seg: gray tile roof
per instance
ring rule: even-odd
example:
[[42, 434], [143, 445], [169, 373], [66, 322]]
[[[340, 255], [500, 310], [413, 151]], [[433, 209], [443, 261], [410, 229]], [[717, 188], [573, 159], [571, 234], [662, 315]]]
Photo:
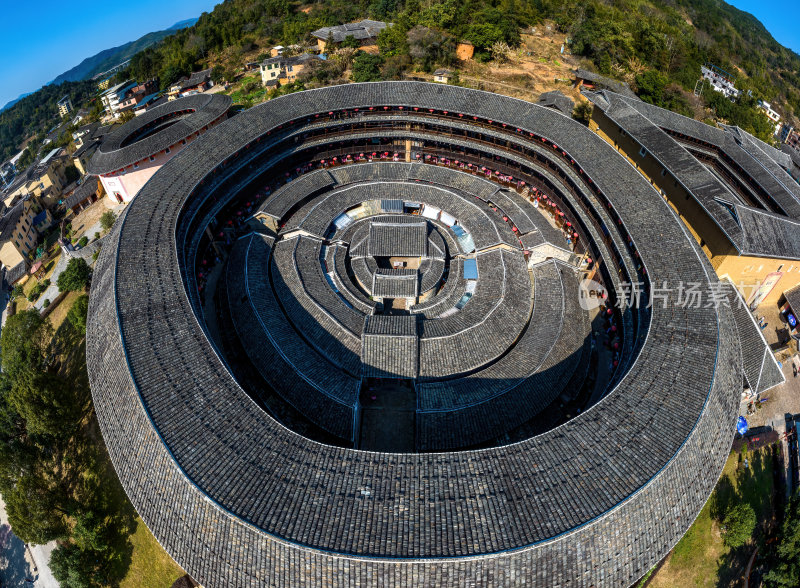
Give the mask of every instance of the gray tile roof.
[[370, 256], [377, 257], [423, 257], [427, 255], [427, 224], [424, 220], [417, 223], [406, 223], [372, 222], [369, 227], [368, 250]]
[[0, 243], [5, 242], [14, 237], [13, 232], [19, 221], [24, 211], [24, 201], [20, 201], [10, 208], [3, 211], [2, 217], [0, 217]]
[[552, 91], [550, 92], [546, 92], [540, 95], [537, 104], [554, 109], [571, 118], [574, 107], [574, 101], [559, 91]]
[[[175, 144], [225, 116], [231, 103], [231, 98], [222, 94], [201, 94], [178, 99], [149, 110], [144, 114], [115, 129], [106, 135], [104, 141], [89, 163], [87, 171], [92, 174], [101, 175], [119, 170]], [[140, 140], [129, 143], [130, 138], [152, 124], [157, 124], [168, 115], [180, 116], [179, 121]], [[189, 111], [189, 115], [182, 115], [183, 111]]]
[[[686, 308], [669, 296], [665, 308], [653, 308], [642, 330], [647, 337], [602, 401], [558, 427], [514, 443], [471, 450], [418, 453], [382, 453], [318, 444], [284, 427], [257, 405], [234, 378], [205, 329], [191, 267], [205, 224], [237, 191], [216, 189], [224, 176], [209, 178], [209, 172], [227, 160], [224, 174], [256, 162], [260, 151], [242, 147], [286, 124], [301, 125], [321, 112], [386, 105], [437, 109], [437, 120], [447, 123], [442, 110], [498, 121], [552, 140], [581, 167], [580, 188], [591, 194], [587, 210], [603, 197], [619, 213], [622, 226], [608, 241], [628, 232], [653, 283], [717, 282], [712, 269], [658, 193], [614, 149], [583, 126], [551, 110], [505, 97], [458, 87], [407, 82], [343, 85], [287, 95], [246, 111], [192, 144], [148, 182], [106, 239], [93, 280], [87, 334], [87, 360], [96, 413], [114, 466], [132, 503], [164, 548], [203, 585], [411, 585], [466, 584], [479, 578], [486, 584], [630, 585], [670, 551], [708, 499], [726, 459], [733, 434], [743, 370], [736, 322], [729, 308]], [[315, 238], [278, 241], [269, 279], [287, 276], [288, 283], [273, 291], [281, 304], [300, 306], [307, 318], [316, 305], [340, 309], [323, 320], [332, 329], [348, 330], [347, 312], [316, 287], [326, 283]], [[502, 326], [504, 313], [513, 329], [526, 300], [505, 300], [529, 278], [520, 249], [503, 248], [478, 255], [480, 276], [473, 298], [456, 314], [423, 322], [442, 322], [442, 336], [449, 336], [452, 316], [480, 309]], [[530, 144], [524, 134], [510, 131], [503, 145], [471, 144], [488, 157], [518, 157], [513, 147]], [[499, 395], [493, 412], [498, 420], [520, 403], [513, 396]], [[480, 411], [456, 423], [479, 433], [486, 424]], [[564, 178], [575, 169], [553, 149], [549, 160]], [[487, 330], [500, 345], [511, 335], [497, 327]], [[301, 308], [285, 308], [285, 316], [300, 321]], [[497, 216], [484, 205], [476, 220]], [[504, 290], [496, 279], [505, 272], [510, 277]], [[482, 281], [495, 284], [494, 292], [480, 290]], [[460, 261], [451, 261], [449, 283]], [[318, 338], [310, 324], [304, 336]]]
[[373, 296], [380, 298], [408, 298], [416, 300], [419, 289], [419, 275], [416, 270], [398, 269], [383, 269], [379, 268], [373, 276], [373, 282], [371, 290]]
[[[737, 132], [741, 145], [734, 141], [727, 132], [638, 101], [627, 101], [616, 94], [603, 93], [603, 100], [598, 101], [596, 93], [587, 95], [612, 119], [670, 171], [692, 195], [727, 236], [741, 254], [800, 259], [800, 226], [794, 219], [800, 220], [800, 187], [762, 150], [742, 132]], [[679, 142], [663, 129], [687, 138], [693, 137], [733, 159], [762, 184], [783, 209], [792, 212], [792, 218], [756, 209], [732, 197], [733, 188], [729, 187], [690, 152], [685, 144]], [[731, 207], [722, 203], [729, 202]]]
[[178, 84], [182, 90], [188, 88], [192, 88], [210, 81], [211, 77], [212, 67], [198, 72], [193, 72], [190, 76]]
[[588, 81], [602, 89], [607, 89], [630, 98], [637, 100], [639, 99], [626, 83], [616, 80], [607, 77], [584, 69], [579, 68], [575, 70], [576, 79]]
[[294, 208], [316, 195], [322, 190], [329, 187], [335, 183], [328, 171], [323, 169], [314, 171], [303, 175], [294, 180], [287, 183], [280, 187], [260, 205], [257, 212], [281, 220]]
[[316, 30], [311, 33], [316, 38], [326, 41], [331, 37], [335, 43], [342, 42], [346, 37], [351, 36], [358, 40], [362, 40], [377, 37], [381, 30], [388, 26], [392, 26], [392, 23], [365, 19], [355, 23], [350, 23], [321, 28]]
[[24, 260], [11, 268], [3, 267], [3, 281], [6, 288], [13, 285], [27, 274], [28, 268], [26, 261]]
[[412, 379], [417, 376], [418, 362], [417, 316], [411, 315], [401, 316], [375, 315], [366, 317], [362, 338], [363, 377]]
[[267, 382], [282, 391], [282, 397], [313, 422], [330, 432], [345, 439], [354, 439], [353, 423], [360, 389], [360, 380], [346, 374], [325, 355], [306, 343], [280, 310], [279, 303], [269, 284], [268, 262], [273, 248], [273, 239], [257, 235], [251, 235], [236, 242], [229, 259], [226, 276], [226, 286], [233, 323], [250, 359]]
[[733, 312], [741, 345], [744, 381], [753, 393], [759, 394], [770, 389], [779, 384], [783, 383], [785, 379], [772, 352], [755, 320], [749, 310], [745, 301], [737, 291], [733, 283], [729, 281], [721, 283], [727, 297], [727, 301]]
[[97, 176], [93, 175], [88, 175], [69, 197], [64, 201], [63, 206], [66, 208], [70, 208], [86, 200], [96, 193], [97, 191], [99, 180]]

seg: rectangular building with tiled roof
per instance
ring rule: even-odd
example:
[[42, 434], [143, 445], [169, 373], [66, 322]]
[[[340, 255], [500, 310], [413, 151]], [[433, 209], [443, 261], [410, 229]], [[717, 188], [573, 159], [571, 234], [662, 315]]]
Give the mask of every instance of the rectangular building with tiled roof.
[[719, 275], [730, 278], [753, 309], [761, 303], [776, 303], [783, 292], [800, 283], [800, 187], [787, 171], [793, 165], [791, 157], [736, 127], [714, 127], [655, 106], [608, 91], [585, 93], [595, 106], [590, 123], [592, 129], [626, 155], [640, 173], [657, 188], [682, 220]]

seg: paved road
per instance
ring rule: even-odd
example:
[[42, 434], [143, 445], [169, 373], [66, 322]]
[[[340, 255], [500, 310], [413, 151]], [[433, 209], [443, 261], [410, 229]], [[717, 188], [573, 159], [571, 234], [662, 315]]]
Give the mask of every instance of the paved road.
[[34, 307], [41, 312], [43, 308], [45, 300], [53, 301], [59, 294], [57, 283], [58, 276], [66, 269], [69, 260], [62, 252], [57, 262], [53, 273], [50, 278], [51, 285], [42, 293], [34, 304]]
[[0, 584], [5, 588], [32, 588], [58, 588], [59, 584], [52, 575], [48, 565], [51, 553], [56, 546], [55, 541], [42, 546], [31, 546], [29, 550], [22, 541], [14, 535], [8, 523], [4, 502], [0, 496]]

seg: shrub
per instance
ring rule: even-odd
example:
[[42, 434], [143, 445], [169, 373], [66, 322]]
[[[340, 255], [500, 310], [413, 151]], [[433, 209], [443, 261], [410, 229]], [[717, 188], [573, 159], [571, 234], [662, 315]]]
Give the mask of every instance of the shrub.
[[573, 113], [573, 118], [580, 121], [588, 124], [589, 119], [590, 120], [593, 109], [591, 103], [587, 102], [580, 102], [575, 105]]
[[49, 279], [46, 279], [36, 284], [35, 284], [29, 293], [27, 298], [29, 302], [33, 302], [37, 300], [45, 290], [49, 287], [51, 283]]
[[725, 528], [723, 540], [725, 544], [732, 548], [736, 548], [742, 545], [751, 537], [756, 525], [756, 516], [753, 507], [746, 503], [742, 503], [732, 507], [727, 512], [723, 522]]
[[111, 211], [107, 211], [100, 217], [101, 227], [106, 231], [110, 229], [113, 225], [116, 219], [115, 214]]
[[353, 62], [352, 71], [353, 80], [356, 82], [364, 82], [377, 81], [381, 79], [381, 73], [380, 68], [383, 63], [382, 56], [361, 52], [356, 55]]
[[85, 333], [87, 318], [89, 297], [86, 295], [82, 295], [74, 302], [67, 315], [66, 319], [75, 329], [81, 333]]
[[80, 248], [81, 248], [85, 247], [88, 243], [88, 237], [84, 236], [82, 237], [81, 237], [77, 244]]
[[51, 302], [49, 299], [45, 299], [42, 304], [43, 308], [47, 308], [50, 304]]
[[100, 232], [95, 232], [93, 239], [94, 240], [96, 241], [97, 240], [100, 238]]
[[82, 258], [72, 258], [69, 262], [66, 269], [60, 274], [57, 281], [58, 287], [60, 292], [71, 291], [77, 291], [84, 290], [87, 286], [89, 282], [89, 278], [90, 270], [88, 264]]

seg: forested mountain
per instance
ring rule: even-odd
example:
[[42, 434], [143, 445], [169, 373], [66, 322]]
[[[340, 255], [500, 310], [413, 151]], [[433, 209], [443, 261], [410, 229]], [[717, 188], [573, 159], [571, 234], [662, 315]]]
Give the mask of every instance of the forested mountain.
[[175, 33], [175, 31], [192, 25], [198, 20], [195, 18], [182, 21], [165, 30], [149, 33], [134, 41], [126, 43], [120, 46], [104, 50], [83, 60], [80, 64], [61, 74], [50, 83], [58, 85], [66, 81], [78, 81], [88, 79], [113, 67], [123, 62], [144, 49], [157, 43], [166, 37]]
[[309, 32], [317, 28], [367, 17], [393, 21], [398, 25], [383, 34], [382, 56], [394, 59], [392, 73], [397, 74], [398, 57], [408, 54], [407, 32], [420, 25], [456, 40], [467, 39], [476, 46], [476, 58], [489, 58], [492, 45], [499, 41], [513, 46], [519, 42], [521, 30], [551, 19], [570, 37], [572, 53], [589, 58], [599, 72], [628, 81], [638, 92], [641, 81], [643, 99], [687, 113], [686, 94], [694, 89], [702, 64], [709, 61], [737, 76], [737, 86], [754, 94], [732, 108], [709, 95], [708, 100], [718, 115], [762, 134], [766, 130], [754, 128], [763, 120], [748, 121], [755, 99], [773, 100], [786, 115], [800, 115], [800, 56], [777, 43], [758, 20], [721, 0], [443, 0], [423, 3], [418, 0], [328, 0], [307, 6], [282, 0], [228, 0], [200, 18], [196, 24], [133, 57], [131, 72], [140, 77], [176, 78], [202, 65], [209, 52], [245, 52], [262, 39], [286, 45], [309, 39]]
[[20, 99], [16, 104], [0, 113], [0, 162], [4, 161], [18, 152], [21, 144], [28, 137], [34, 134], [47, 132], [59, 123], [57, 103], [64, 95], [69, 95], [73, 104], [79, 105], [96, 94], [96, 84], [91, 81], [81, 81], [79, 82], [66, 82], [60, 85], [48, 85], [33, 93]]
[[27, 92], [22, 94], [16, 98], [10, 101], [0, 108], [0, 112], [1, 112], [6, 109], [9, 108], [18, 102], [23, 98], [33, 93], [34, 92]]

